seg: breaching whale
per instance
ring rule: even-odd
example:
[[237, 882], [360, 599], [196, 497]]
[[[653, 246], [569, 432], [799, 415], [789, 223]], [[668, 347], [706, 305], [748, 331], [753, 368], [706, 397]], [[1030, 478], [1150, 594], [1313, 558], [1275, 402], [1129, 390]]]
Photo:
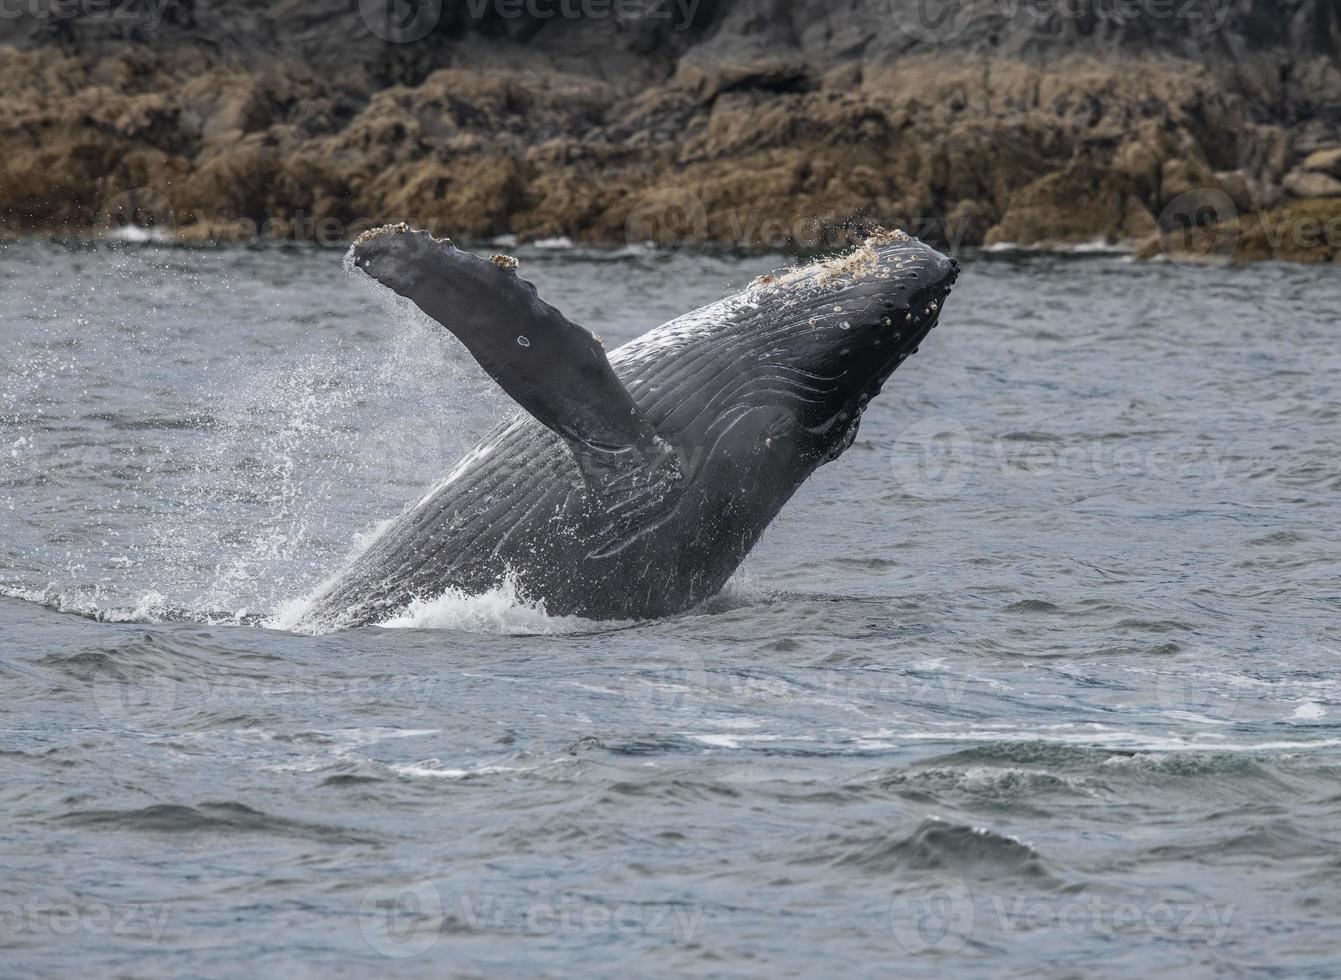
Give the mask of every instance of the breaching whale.
[[606, 355], [598, 339], [545, 303], [511, 258], [479, 256], [399, 224], [361, 235], [352, 248], [354, 266], [408, 299], [452, 333], [523, 410], [503, 423], [308, 601], [299, 628], [332, 630], [382, 622], [418, 599], [434, 599], [450, 589], [480, 595], [514, 576], [518, 592], [553, 614], [608, 620], [652, 619], [688, 609], [719, 592], [780, 509], [817, 467], [837, 458], [852, 444], [865, 406], [936, 324], [959, 269], [957, 262], [899, 231], [873, 238], [849, 255], [756, 280], [745, 291], [670, 322]]

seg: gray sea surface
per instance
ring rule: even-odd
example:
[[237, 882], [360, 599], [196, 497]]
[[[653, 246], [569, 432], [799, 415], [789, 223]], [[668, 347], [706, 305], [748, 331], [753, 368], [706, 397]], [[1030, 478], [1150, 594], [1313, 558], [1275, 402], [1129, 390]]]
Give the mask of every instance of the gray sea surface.
[[[855, 446], [805, 485], [722, 596], [688, 614], [655, 623], [602, 624], [554, 617], [507, 585], [485, 596], [444, 595], [388, 626], [314, 637], [284, 631], [285, 616], [377, 528], [443, 474], [510, 406], [452, 338], [320, 249], [202, 249], [23, 242], [0, 244], [0, 971], [5, 976], [1132, 976], [1341, 976], [1341, 521], [1341, 270], [1278, 266], [1195, 268], [1101, 256], [971, 254], [940, 326], [870, 407]], [[522, 270], [556, 306], [616, 345], [786, 262], [785, 256], [521, 249]]]

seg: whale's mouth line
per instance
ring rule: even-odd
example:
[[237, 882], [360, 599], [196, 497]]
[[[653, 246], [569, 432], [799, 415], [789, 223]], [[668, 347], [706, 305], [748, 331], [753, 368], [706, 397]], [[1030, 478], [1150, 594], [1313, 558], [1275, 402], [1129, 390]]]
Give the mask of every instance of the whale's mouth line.
[[889, 379], [901, 364], [914, 353], [938, 324], [943, 306], [944, 295], [942, 294], [934, 311], [910, 336], [906, 342], [901, 342], [897, 351], [856, 395], [848, 399], [831, 415], [818, 425], [807, 427], [813, 435], [827, 440], [834, 438], [833, 433], [841, 433], [834, 448], [830, 448], [825, 455], [827, 462], [836, 459], [855, 439], [857, 429], [870, 403], [878, 396]]
[[919, 299], [913, 306], [931, 310], [929, 314], [908, 337], [898, 343], [896, 351], [858, 395], [853, 414], [856, 419], [860, 419], [870, 402], [879, 395], [892, 375], [908, 358], [917, 353], [921, 345], [939, 323], [946, 299], [949, 295], [958, 273], [957, 268], [945, 282], [933, 290], [932, 296]]

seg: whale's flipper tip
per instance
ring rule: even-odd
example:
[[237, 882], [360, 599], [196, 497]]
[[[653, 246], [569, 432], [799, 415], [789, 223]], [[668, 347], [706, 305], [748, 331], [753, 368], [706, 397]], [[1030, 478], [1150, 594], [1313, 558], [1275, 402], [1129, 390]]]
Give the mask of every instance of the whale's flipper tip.
[[[612, 369], [598, 338], [543, 301], [532, 284], [518, 275], [518, 261], [509, 255], [479, 256], [402, 224], [385, 226], [361, 236], [352, 249], [353, 266], [408, 299], [462, 341], [477, 361], [517, 403], [568, 442], [584, 478], [593, 485], [616, 491], [627, 476], [657, 469], [667, 449]], [[660, 480], [658, 486], [673, 486], [674, 480]]]

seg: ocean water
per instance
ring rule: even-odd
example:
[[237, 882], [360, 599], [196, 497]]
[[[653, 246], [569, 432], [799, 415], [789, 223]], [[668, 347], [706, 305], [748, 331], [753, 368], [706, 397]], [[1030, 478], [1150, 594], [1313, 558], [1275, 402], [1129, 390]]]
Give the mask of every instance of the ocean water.
[[[940, 327], [869, 409], [856, 445], [803, 488], [723, 595], [690, 614], [654, 623], [601, 624], [553, 617], [514, 589], [426, 601], [387, 627], [314, 637], [284, 631], [285, 616], [373, 530], [436, 478], [509, 407], [450, 337], [343, 267], [340, 252], [21, 243], [0, 244], [0, 974], [119, 976], [1072, 976], [1341, 975], [1341, 567], [1336, 546], [1341, 484], [1341, 278], [1333, 268], [1190, 268], [1098, 255], [970, 255]], [[785, 257], [522, 249], [522, 269], [554, 303], [614, 344], [738, 288]]]

